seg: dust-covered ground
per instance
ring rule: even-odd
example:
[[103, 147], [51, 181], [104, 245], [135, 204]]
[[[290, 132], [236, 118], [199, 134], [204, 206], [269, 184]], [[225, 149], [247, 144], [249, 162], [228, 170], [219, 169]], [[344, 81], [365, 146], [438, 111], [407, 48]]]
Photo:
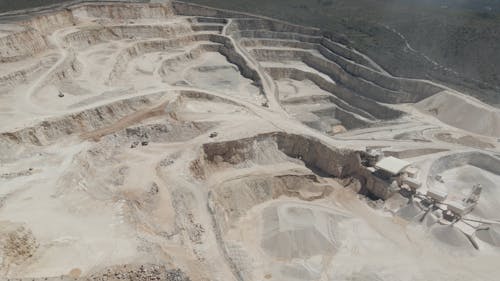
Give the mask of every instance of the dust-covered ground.
[[[497, 141], [500, 136], [499, 110], [454, 90], [430, 81], [394, 77], [363, 53], [323, 36], [320, 30], [252, 15], [177, 2], [115, 3], [76, 3], [47, 10], [4, 14], [0, 29], [0, 278], [31, 280], [388, 280], [497, 280], [500, 241], [499, 200], [500, 161]], [[382, 155], [406, 159], [416, 171], [413, 180], [422, 184], [413, 195], [393, 189], [369, 169], [367, 149], [377, 148]], [[475, 184], [482, 184], [482, 194], [473, 210], [451, 221], [445, 216], [447, 207], [466, 198]], [[428, 201], [428, 190], [445, 190], [448, 198], [438, 203]]]

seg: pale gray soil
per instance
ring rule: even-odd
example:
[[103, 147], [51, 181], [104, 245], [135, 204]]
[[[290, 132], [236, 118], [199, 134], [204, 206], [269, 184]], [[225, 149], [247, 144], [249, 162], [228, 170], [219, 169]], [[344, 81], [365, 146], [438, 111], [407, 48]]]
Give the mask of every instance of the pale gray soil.
[[[43, 280], [377, 280], [494, 280], [498, 277], [500, 176], [498, 110], [435, 82], [392, 76], [362, 53], [324, 37], [319, 30], [247, 14], [191, 5], [181, 2], [157, 1], [148, 4], [112, 3], [75, 4], [38, 13], [2, 18], [0, 44], [0, 279]], [[404, 192], [398, 193], [365, 166], [371, 159], [365, 150], [378, 147], [381, 154], [402, 157], [417, 171], [413, 180], [421, 184], [412, 200]], [[476, 208], [451, 222], [442, 215], [452, 202], [461, 202], [478, 182], [484, 187]], [[448, 198], [427, 213], [426, 191], [437, 187], [448, 192]]]

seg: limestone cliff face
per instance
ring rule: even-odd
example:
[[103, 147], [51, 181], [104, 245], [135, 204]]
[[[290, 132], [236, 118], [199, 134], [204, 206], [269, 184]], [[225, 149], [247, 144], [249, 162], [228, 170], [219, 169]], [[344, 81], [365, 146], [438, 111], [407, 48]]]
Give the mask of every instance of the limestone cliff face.
[[374, 176], [366, 168], [361, 165], [361, 159], [359, 153], [355, 151], [342, 149], [333, 148], [326, 145], [319, 141], [309, 137], [281, 132], [275, 133], [263, 134], [250, 138], [217, 143], [208, 143], [203, 146], [203, 150], [201, 158], [196, 163], [196, 173], [203, 177], [209, 176], [213, 170], [218, 167], [235, 166], [245, 166], [248, 161], [261, 164], [266, 163], [287, 157], [301, 161], [308, 167], [321, 172], [332, 177], [340, 179], [352, 178], [360, 182], [363, 188], [367, 189], [376, 196], [384, 199], [389, 197], [391, 193], [387, 188], [387, 184]]
[[72, 11], [80, 16], [92, 17], [116, 20], [127, 19], [141, 19], [145, 18], [158, 19], [162, 19], [170, 17], [174, 15], [174, 11], [171, 5], [153, 4], [145, 5], [129, 3], [131, 4], [109, 5], [94, 4], [91, 3], [80, 6]]
[[43, 51], [47, 49], [47, 44], [45, 40], [41, 34], [36, 30], [32, 28], [27, 28], [26, 30], [12, 34], [6, 36], [0, 37], [0, 62], [9, 62], [18, 61], [34, 55]]
[[136, 111], [150, 107], [161, 98], [162, 94], [155, 94], [142, 97], [133, 98], [108, 104], [73, 114], [49, 119], [33, 126], [24, 128], [17, 131], [0, 133], [0, 147], [5, 155], [9, 155], [9, 146], [12, 150], [17, 144], [47, 145], [62, 137], [74, 134], [79, 134], [101, 128], [114, 122]]

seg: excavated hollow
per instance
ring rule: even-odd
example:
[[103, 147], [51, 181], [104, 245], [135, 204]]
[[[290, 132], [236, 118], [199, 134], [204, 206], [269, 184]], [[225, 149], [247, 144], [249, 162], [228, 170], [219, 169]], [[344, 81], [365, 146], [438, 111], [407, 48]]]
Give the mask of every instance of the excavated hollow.
[[[430, 275], [440, 280], [493, 280], [498, 274], [496, 252], [499, 242], [498, 227], [481, 228], [469, 240], [458, 227], [446, 225], [431, 213], [417, 228], [414, 218], [424, 213], [420, 206], [388, 188], [392, 181], [376, 176], [366, 167], [368, 146], [380, 148], [386, 154], [404, 158], [422, 170], [419, 175], [424, 188], [434, 187], [436, 174], [453, 184], [449, 194], [458, 201], [472, 183], [483, 183], [485, 195], [472, 215], [491, 220], [497, 219], [499, 195], [495, 186], [499, 173], [495, 135], [499, 135], [496, 110], [432, 81], [393, 76], [364, 54], [335, 40], [336, 35], [320, 30], [249, 14], [172, 1], [145, 3], [125, 1], [102, 2], [74, 1], [67, 4], [0, 15], [0, 255], [0, 276], [15, 280], [102, 280], [106, 279], [165, 280], [428, 280]], [[436, 136], [457, 132], [488, 144], [477, 148], [440, 141]], [[485, 252], [469, 255], [473, 239]], [[472, 113], [474, 118], [465, 118], [459, 111]], [[481, 120], [478, 127], [469, 120]]]

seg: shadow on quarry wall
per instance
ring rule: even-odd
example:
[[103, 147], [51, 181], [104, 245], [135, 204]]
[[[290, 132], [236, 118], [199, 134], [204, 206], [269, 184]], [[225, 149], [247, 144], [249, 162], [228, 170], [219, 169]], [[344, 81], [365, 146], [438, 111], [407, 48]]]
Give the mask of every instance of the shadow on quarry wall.
[[[332, 148], [310, 137], [280, 132], [274, 132], [243, 139], [203, 144], [200, 157], [192, 162], [190, 168], [195, 177], [210, 184], [208, 196], [208, 208], [211, 214], [214, 230], [219, 248], [237, 280], [247, 280], [248, 273], [239, 261], [246, 253], [242, 250], [235, 253], [237, 245], [223, 238], [228, 230], [236, 226], [241, 218], [253, 207], [282, 197], [295, 198], [304, 201], [312, 201], [324, 198], [332, 193], [339, 184], [352, 188], [360, 187], [360, 193], [375, 199], [390, 197], [385, 183], [376, 178], [362, 166], [360, 152]], [[306, 249], [300, 253], [305, 255], [314, 254], [321, 251]], [[331, 245], [329, 252], [335, 250], [335, 245]], [[278, 169], [269, 171], [273, 166]]]
[[380, 93], [389, 94], [392, 98], [386, 99], [388, 103], [399, 102], [418, 101], [444, 89], [426, 81], [394, 77], [379, 72], [379, 68], [363, 56], [351, 49], [333, 41], [332, 34], [324, 32], [317, 28], [295, 25], [290, 23], [255, 15], [208, 7], [174, 1], [172, 4], [176, 14], [188, 16], [202, 16], [220, 18], [236, 18], [228, 28], [227, 32], [236, 38], [249, 38], [262, 37], [272, 39], [291, 39], [313, 44], [316, 49], [333, 63], [328, 65], [334, 69], [342, 68], [343, 76], [357, 76], [374, 84], [366, 83], [361, 86], [369, 90], [379, 98], [384, 99], [384, 95], [377, 95]]
[[[137, 141], [166, 142], [185, 141], [193, 138], [205, 132], [217, 124], [214, 122], [183, 122], [172, 118], [164, 111], [167, 105], [164, 101], [165, 93], [157, 93], [144, 96], [135, 97], [114, 102], [68, 115], [49, 119], [25, 128], [16, 131], [0, 133], [0, 160], [5, 161], [15, 159], [21, 147], [52, 145], [58, 139], [77, 134], [80, 138], [88, 140], [97, 139], [110, 135], [116, 138], [113, 142], [118, 143]], [[192, 91], [181, 91], [179, 96], [201, 100], [230, 103], [232, 102], [200, 92]], [[141, 124], [142, 121], [152, 118], [163, 118], [153, 124]], [[172, 109], [180, 101], [176, 98], [171, 104]]]
[[201, 179], [207, 178], [215, 168], [222, 165], [237, 166], [245, 165], [248, 161], [252, 163], [269, 164], [274, 163], [279, 159], [286, 161], [301, 161], [312, 171], [319, 176], [340, 179], [348, 185], [356, 181], [360, 186], [360, 193], [367, 195], [372, 198], [386, 199], [391, 195], [386, 183], [375, 176], [361, 164], [360, 152], [349, 150], [332, 148], [317, 140], [310, 137], [280, 132], [273, 133], [261, 134], [254, 137], [218, 143], [208, 143], [203, 145], [202, 157], [191, 164], [193, 174]]
[[266, 69], [273, 78], [277, 80], [287, 78], [297, 80], [303, 80], [307, 79], [313, 82], [320, 88], [332, 94], [332, 102], [348, 112], [351, 112], [372, 120], [377, 119], [388, 120], [397, 118], [401, 116], [402, 112], [389, 108], [378, 103], [373, 100], [348, 89], [342, 86], [328, 81], [319, 75], [315, 73], [308, 72], [293, 68], [287, 68], [271, 67]]
[[[65, 39], [66, 43], [80, 46], [99, 42], [107, 38], [123, 39], [132, 36], [144, 37], [171, 36], [180, 32], [210, 28], [220, 31], [221, 26], [203, 26], [204, 18], [235, 18], [227, 28], [227, 33], [239, 40], [243, 34], [254, 37], [253, 31], [264, 30], [271, 33], [270, 37], [289, 36], [312, 43], [312, 48], [317, 49], [327, 60], [309, 54], [303, 51], [286, 51], [285, 55], [300, 59], [313, 67], [331, 76], [348, 88], [377, 101], [391, 103], [416, 102], [443, 89], [427, 82], [389, 76], [376, 70], [376, 66], [370, 64], [368, 60], [357, 52], [327, 38], [325, 33], [316, 28], [299, 26], [277, 20], [237, 12], [222, 10], [174, 1], [170, 4], [147, 4], [137, 5], [127, 4], [113, 5], [112, 2], [79, 4], [71, 5], [64, 9], [64, 5], [48, 14], [33, 14], [31, 18], [23, 20], [24, 30], [0, 38], [0, 61], [17, 61], [44, 51], [48, 48], [45, 37], [50, 31], [65, 26], [72, 26], [75, 22], [75, 15], [85, 15], [112, 19], [165, 18], [176, 15], [201, 17], [201, 24], [191, 24], [165, 27], [127, 26], [115, 26], [84, 29], [69, 35]], [[238, 65], [242, 74], [258, 83], [260, 78], [256, 71], [247, 65], [244, 58], [238, 55], [228, 38], [212, 36], [211, 41], [224, 45], [219, 51], [227, 57], [230, 62]], [[258, 57], [269, 57], [278, 58], [284, 55], [282, 50], [256, 49], [253, 53]], [[212, 19], [208, 22], [220, 23], [224, 20]], [[74, 40], [76, 44], [71, 44]]]

